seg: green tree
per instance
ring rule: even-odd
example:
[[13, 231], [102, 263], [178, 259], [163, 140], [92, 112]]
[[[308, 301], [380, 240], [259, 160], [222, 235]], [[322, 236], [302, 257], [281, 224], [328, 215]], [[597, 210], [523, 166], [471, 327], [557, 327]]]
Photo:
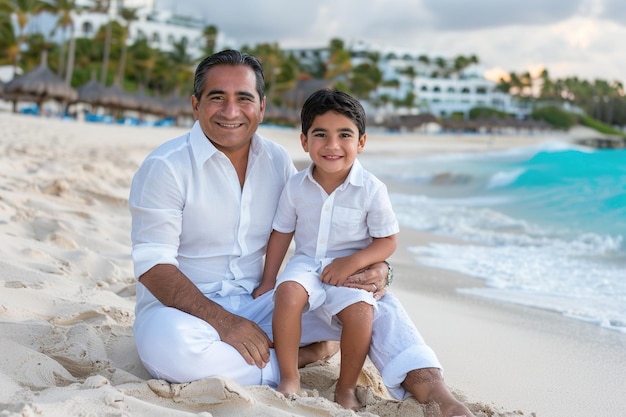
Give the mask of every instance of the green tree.
[[18, 32], [16, 39], [16, 48], [12, 54], [13, 58], [14, 76], [16, 76], [21, 54], [23, 44], [27, 37], [25, 31], [27, 25], [32, 17], [40, 13], [50, 6], [47, 3], [41, 0], [0, 0], [0, 11], [15, 15]]
[[[58, 19], [52, 34], [59, 28], [62, 33], [62, 39], [59, 57], [59, 66], [57, 72], [62, 78], [65, 72], [65, 81], [69, 84], [71, 84], [74, 68], [76, 46], [75, 27], [72, 15], [73, 12], [80, 13], [81, 9], [77, 5], [75, 0], [53, 0], [48, 10], [58, 15]], [[66, 34], [69, 30], [69, 49], [67, 55], [67, 61], [64, 60], [65, 52]]]
[[9, 14], [5, 12], [0, 11], [0, 63], [14, 65], [19, 58], [19, 48], [17, 36], [15, 34], [15, 30]]
[[131, 24], [138, 19], [137, 10], [139, 9], [133, 8], [122, 8], [120, 13], [126, 24], [123, 29], [123, 32], [120, 44], [121, 44], [121, 52], [120, 59], [118, 65], [118, 69], [114, 80], [114, 84], [123, 84], [126, 66], [127, 54], [128, 47], [127, 47]]
[[336, 38], [332, 38], [329, 45], [330, 56], [325, 64], [326, 70], [324, 77], [326, 79], [330, 79], [340, 81], [344, 84], [346, 83], [348, 76], [352, 70], [350, 52], [344, 48], [344, 44], [343, 40]]
[[216, 52], [215, 48], [216, 48], [218, 34], [218, 30], [217, 26], [213, 25], [207, 25], [203, 30], [203, 35], [205, 42], [204, 48], [204, 52], [207, 56], [212, 54]]

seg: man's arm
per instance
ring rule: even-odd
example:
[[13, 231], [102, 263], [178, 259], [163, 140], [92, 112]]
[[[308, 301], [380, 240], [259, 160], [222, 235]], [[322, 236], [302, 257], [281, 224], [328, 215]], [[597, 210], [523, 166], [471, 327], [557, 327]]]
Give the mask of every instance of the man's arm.
[[270, 358], [269, 349], [272, 343], [267, 336], [254, 322], [228, 312], [216, 303], [210, 300], [200, 292], [196, 286], [174, 265], [160, 264], [155, 266], [139, 277], [139, 281], [160, 301], [166, 306], [178, 309], [201, 319], [212, 325], [216, 330], [222, 340], [237, 349], [245, 360], [251, 365], [255, 364], [262, 369]]

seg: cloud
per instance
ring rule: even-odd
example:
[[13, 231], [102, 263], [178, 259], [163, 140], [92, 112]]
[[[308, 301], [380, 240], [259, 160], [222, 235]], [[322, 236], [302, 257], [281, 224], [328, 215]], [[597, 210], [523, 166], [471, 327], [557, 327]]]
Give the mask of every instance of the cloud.
[[486, 68], [500, 67], [508, 71], [522, 72], [532, 67], [546, 66], [552, 76], [564, 77], [576, 75], [588, 79], [600, 78], [626, 80], [626, 55], [621, 52], [620, 41], [626, 38], [626, 1], [622, 0], [403, 0], [326, 0], [286, 2], [282, 0], [238, 0], [229, 2], [214, 0], [157, 0], [158, 6], [180, 13], [201, 17], [209, 24], [214, 24], [227, 38], [229, 48], [268, 42], [278, 42], [282, 48], [313, 47], [326, 46], [332, 38], [340, 38], [348, 43], [362, 41], [385, 47], [404, 47], [433, 54], [451, 56], [476, 54]]
[[423, 0], [421, 1], [434, 18], [433, 27], [437, 29], [457, 31], [513, 25], [544, 25], [561, 21], [570, 18], [576, 14], [584, 0], [549, 1], [541, 0], [510, 1], [494, 0]]

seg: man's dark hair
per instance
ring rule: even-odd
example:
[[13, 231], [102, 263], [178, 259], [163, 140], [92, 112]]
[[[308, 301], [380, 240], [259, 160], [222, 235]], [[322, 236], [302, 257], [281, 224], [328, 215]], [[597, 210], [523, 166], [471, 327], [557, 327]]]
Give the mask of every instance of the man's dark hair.
[[316, 117], [332, 111], [342, 115], [348, 118], [354, 122], [358, 129], [360, 138], [365, 132], [366, 118], [364, 109], [357, 99], [344, 92], [325, 88], [317, 91], [307, 98], [301, 110], [301, 126], [302, 133], [306, 135]]
[[194, 94], [199, 102], [204, 89], [206, 78], [206, 73], [212, 67], [219, 65], [229, 65], [233, 66], [244, 65], [249, 67], [254, 71], [256, 78], [256, 89], [261, 100], [263, 100], [265, 84], [262, 65], [256, 57], [236, 50], [226, 50], [218, 52], [203, 59], [197, 66], [194, 78]]

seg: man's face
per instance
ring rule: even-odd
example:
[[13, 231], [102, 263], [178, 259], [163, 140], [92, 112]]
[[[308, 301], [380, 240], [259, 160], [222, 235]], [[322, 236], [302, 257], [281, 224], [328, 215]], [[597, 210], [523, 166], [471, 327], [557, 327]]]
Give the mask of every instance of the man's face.
[[247, 66], [241, 65], [234, 66], [228, 65], [218, 65], [207, 70], [205, 86], [200, 99], [192, 95], [192, 103], [194, 114], [194, 118], [198, 120], [204, 133], [217, 148], [226, 154], [248, 147], [251, 139], [263, 119], [265, 107], [265, 99], [258, 96], [254, 71]]

